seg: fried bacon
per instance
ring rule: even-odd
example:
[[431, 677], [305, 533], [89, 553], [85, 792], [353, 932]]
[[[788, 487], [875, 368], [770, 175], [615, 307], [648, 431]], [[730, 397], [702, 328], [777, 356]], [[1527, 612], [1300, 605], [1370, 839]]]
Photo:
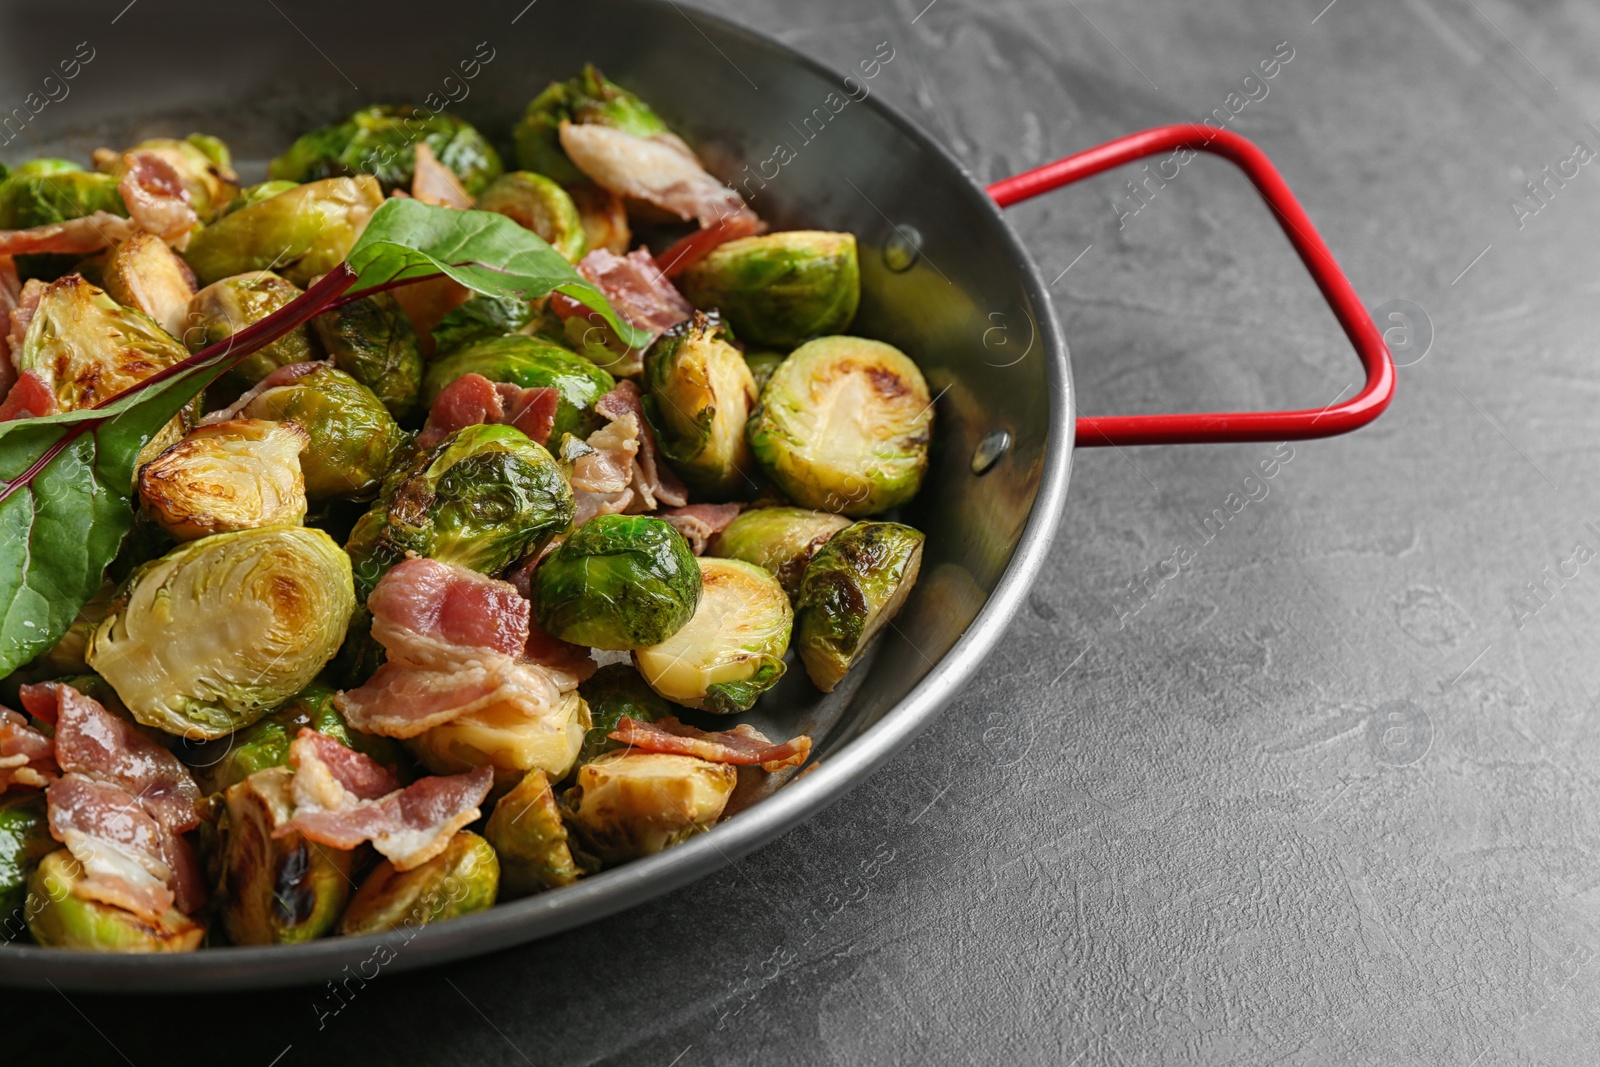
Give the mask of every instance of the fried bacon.
[[26, 718], [14, 711], [0, 707], [0, 794], [12, 785], [42, 788], [58, 775], [59, 770], [54, 760], [54, 748], [52, 739], [31, 728]]
[[617, 195], [651, 203], [683, 219], [696, 219], [702, 227], [709, 227], [729, 216], [756, 217], [737, 192], [706, 172], [699, 159], [681, 140], [671, 134], [643, 137], [603, 125], [562, 123], [559, 130], [560, 143], [575, 166], [596, 184]]
[[417, 141], [415, 148], [415, 163], [411, 191], [412, 197], [426, 204], [457, 209], [471, 209], [475, 201], [462, 186], [455, 173], [441, 163], [426, 141]]
[[433, 403], [425, 426], [417, 440], [418, 447], [432, 448], [451, 433], [469, 426], [481, 424], [505, 424], [517, 428], [532, 440], [542, 444], [547, 442], [558, 410], [559, 392], [552, 387], [523, 388], [511, 383], [495, 383], [475, 372], [457, 378], [443, 389]]
[[661, 510], [655, 514], [675, 528], [689, 543], [694, 554], [702, 556], [711, 539], [731, 524], [740, 515], [741, 505], [731, 503], [719, 504], [699, 503]]
[[801, 735], [780, 744], [773, 742], [747, 724], [741, 724], [728, 731], [709, 732], [684, 724], [671, 715], [650, 723], [623, 716], [609, 736], [613, 740], [651, 752], [694, 756], [712, 762], [739, 765], [759, 765], [769, 773], [787, 766], [799, 766], [805, 762], [813, 744], [808, 736]]

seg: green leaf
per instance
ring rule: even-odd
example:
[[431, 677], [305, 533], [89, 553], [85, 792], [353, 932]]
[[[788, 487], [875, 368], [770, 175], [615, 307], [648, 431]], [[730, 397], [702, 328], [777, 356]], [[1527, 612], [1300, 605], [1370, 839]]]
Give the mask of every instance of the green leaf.
[[576, 272], [570, 263], [546, 242], [506, 216], [488, 212], [434, 207], [406, 197], [387, 200], [374, 214], [345, 261], [358, 277], [351, 295], [392, 283], [442, 273], [478, 293], [532, 300], [555, 290], [601, 314], [620, 340], [639, 349], [650, 343], [650, 334], [627, 323], [614, 312], [602, 292]]

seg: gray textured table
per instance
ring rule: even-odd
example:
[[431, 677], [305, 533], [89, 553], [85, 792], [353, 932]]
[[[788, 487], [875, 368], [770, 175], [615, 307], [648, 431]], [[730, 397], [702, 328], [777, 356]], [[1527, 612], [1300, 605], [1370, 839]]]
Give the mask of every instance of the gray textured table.
[[[989, 180], [1140, 127], [1219, 112], [1278, 161], [1369, 306], [1400, 309], [1383, 322], [1404, 364], [1394, 407], [1373, 429], [1327, 443], [1083, 452], [1051, 565], [986, 672], [914, 746], [842, 803], [739, 865], [635, 913], [494, 958], [412, 975], [384, 976], [339, 1006], [324, 989], [166, 1001], [3, 994], [5, 1038], [77, 1062], [642, 1064], [863, 1063], [1593, 1063], [1600, 783], [1588, 760], [1599, 753], [1600, 517], [1593, 440], [1600, 169], [1584, 163], [1600, 147], [1597, 9], [1577, 0], [1291, 0], [1136, 0], [730, 2], [710, 5], [845, 69], [887, 40], [898, 56], [875, 83]], [[1224, 164], [1197, 161], [1135, 208], [1119, 175], [1016, 211], [1058, 299], [1088, 412], [1324, 405], [1355, 387], [1356, 361], [1258, 200]], [[1277, 55], [1275, 76], [1245, 80]]]

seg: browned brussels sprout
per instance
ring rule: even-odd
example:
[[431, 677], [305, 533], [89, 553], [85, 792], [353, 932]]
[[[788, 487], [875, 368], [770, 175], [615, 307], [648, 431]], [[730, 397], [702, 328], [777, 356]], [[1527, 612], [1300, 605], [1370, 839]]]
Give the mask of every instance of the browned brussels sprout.
[[[191, 351], [197, 352], [210, 345], [220, 342], [280, 309], [303, 294], [299, 287], [270, 271], [254, 271], [218, 280], [193, 295], [188, 305], [185, 325], [180, 334]], [[280, 367], [316, 359], [316, 352], [309, 327], [299, 326], [234, 364], [230, 373], [240, 385], [247, 386], [255, 384]]]
[[44, 794], [37, 790], [0, 796], [0, 941], [8, 940], [21, 931], [13, 928], [13, 917], [20, 915], [26, 899], [28, 881], [39, 860], [59, 847], [50, 834]]
[[739, 239], [722, 244], [686, 271], [681, 289], [694, 306], [720, 311], [742, 341], [763, 346], [788, 347], [819, 336], [843, 332], [853, 319], [859, 302], [860, 288], [856, 244], [853, 234], [814, 231], [792, 231]]
[[851, 524], [849, 519], [829, 512], [786, 506], [776, 506], [747, 510], [713, 538], [708, 548], [708, 555], [741, 560], [761, 566], [778, 578], [790, 598], [797, 596], [805, 569], [816, 552], [837, 533]]
[[336, 177], [299, 185], [228, 214], [198, 231], [183, 254], [203, 286], [225, 278], [253, 271], [274, 270], [293, 283], [304, 286], [341, 263], [372, 214], [385, 199], [377, 181], [367, 174], [359, 177]]
[[104, 149], [95, 150], [94, 159], [99, 170], [118, 180], [126, 172], [128, 154], [144, 151], [157, 156], [173, 168], [190, 197], [191, 203], [202, 222], [209, 222], [222, 214], [238, 192], [238, 178], [231, 165], [231, 154], [227, 146], [218, 138], [196, 133], [183, 139], [167, 138], [147, 139], [131, 147], [125, 153]]
[[536, 769], [531, 771], [509, 792], [498, 801], [486, 825], [485, 834], [501, 862], [501, 894], [508, 899], [571, 884], [583, 874], [574, 860], [561, 814], [545, 772]]
[[700, 574], [685, 538], [663, 520], [647, 516], [600, 515], [579, 526], [537, 570], [535, 603], [541, 627], [552, 636], [582, 646], [614, 650], [642, 648], [668, 639], [690, 622], [700, 598]]
[[882, 522], [858, 522], [837, 534], [819, 550], [805, 571], [796, 605], [795, 639], [799, 654], [813, 683], [825, 693], [832, 690], [864, 653], [874, 636], [895, 616], [915, 583], [920, 569], [924, 535], [905, 525]]
[[417, 144], [425, 144], [445, 167], [452, 171], [468, 194], [477, 195], [503, 170], [498, 153], [475, 128], [455, 116], [412, 105], [379, 105], [362, 108], [345, 120], [305, 134], [269, 165], [270, 178], [305, 182], [338, 176], [374, 174], [385, 192], [411, 187]]
[[623, 747], [621, 743], [611, 739], [609, 735], [624, 716], [643, 722], [653, 722], [666, 716], [676, 714], [673, 705], [654, 692], [631, 664], [613, 663], [600, 668], [588, 679], [580, 683], [579, 692], [589, 706], [592, 725], [586, 735], [578, 758], [580, 763], [589, 761], [599, 755]]
[[336, 366], [373, 391], [396, 419], [402, 419], [414, 408], [420, 389], [424, 362], [416, 332], [392, 294], [379, 293], [317, 316], [312, 322], [322, 346]]
[[607, 866], [660, 852], [712, 827], [721, 816], [738, 780], [734, 766], [706, 761], [692, 756], [627, 750], [604, 754], [578, 768], [577, 784], [563, 796], [563, 803], [584, 847]]
[[191, 270], [166, 242], [151, 234], [140, 232], [117, 245], [108, 255], [102, 271], [102, 280], [107, 294], [124, 307], [139, 311], [148, 316], [172, 336], [182, 338], [190, 323], [188, 317], [190, 301], [195, 291], [195, 280]]
[[302, 524], [308, 507], [299, 457], [310, 439], [306, 431], [294, 423], [244, 419], [234, 419], [197, 428], [141, 468], [138, 475], [139, 497], [148, 514], [177, 541], [191, 540], [217, 533], [266, 526]]
[[579, 210], [572, 198], [560, 185], [545, 176], [529, 171], [516, 171], [500, 176], [484, 190], [476, 205], [479, 209], [505, 215], [542, 238], [569, 261], [577, 263], [589, 249]]
[[577, 76], [565, 82], [554, 82], [530, 102], [522, 119], [513, 130], [516, 159], [519, 167], [545, 175], [566, 186], [578, 185], [587, 179], [567, 158], [559, 139], [559, 128], [563, 121], [601, 124], [643, 137], [651, 137], [670, 132], [664, 122], [638, 97], [606, 79], [591, 63]]
[[170, 908], [157, 920], [146, 919], [123, 909], [80, 896], [75, 888], [83, 877], [82, 867], [64, 848], [42, 858], [29, 881], [28, 928], [39, 945], [77, 951], [125, 953], [166, 953], [195, 951], [205, 937], [205, 927], [181, 912]]
[[464, 830], [457, 833], [442, 853], [410, 870], [399, 872], [388, 859], [381, 862], [359, 887], [338, 924], [338, 933], [349, 936], [377, 933], [425, 925], [485, 910], [494, 904], [500, 881], [500, 863], [492, 846], [481, 836]]
[[755, 383], [741, 353], [731, 344], [718, 319], [697, 312], [692, 319], [668, 330], [648, 351], [644, 360], [644, 409], [662, 452], [692, 491], [717, 501], [751, 493], [757, 486], [758, 469], [745, 433], [745, 424], [758, 397]]
[[248, 418], [292, 422], [306, 431], [310, 442], [300, 458], [307, 496], [310, 501], [368, 498], [376, 493], [382, 479], [406, 441], [404, 433], [378, 398], [351, 376], [335, 368], [319, 364], [306, 373], [260, 392], [241, 411]]

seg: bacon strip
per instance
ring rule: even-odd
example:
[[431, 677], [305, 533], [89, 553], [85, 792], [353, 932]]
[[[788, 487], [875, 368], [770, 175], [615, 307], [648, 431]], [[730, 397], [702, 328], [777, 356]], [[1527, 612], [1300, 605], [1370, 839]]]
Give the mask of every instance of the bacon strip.
[[414, 651], [423, 657], [435, 650], [434, 642], [515, 655], [526, 645], [532, 606], [508, 583], [431, 559], [419, 557], [404, 560], [385, 575], [369, 596], [368, 606], [373, 615], [372, 635], [395, 657]]
[[[601, 290], [616, 312], [631, 324], [652, 334], [652, 340], [671, 327], [690, 318], [694, 309], [662, 272], [647, 249], [641, 247], [623, 257], [604, 249], [591, 250], [577, 265], [578, 273]], [[551, 301], [552, 311], [565, 318], [588, 314], [589, 309], [558, 293]]]
[[[13, 346], [11, 339], [11, 312], [20, 304], [22, 285], [13, 258], [8, 255], [0, 255], [0, 396], [4, 395], [16, 379], [15, 365], [11, 357]], [[16, 338], [15, 348], [20, 349], [25, 329]]]
[[118, 189], [133, 221], [138, 227], [171, 243], [186, 244], [188, 236], [199, 223], [198, 215], [192, 205], [191, 197], [175, 167], [151, 151], [133, 151], [123, 157], [128, 166], [118, 184]]
[[687, 492], [680, 480], [664, 463], [659, 462], [656, 443], [643, 412], [639, 388], [633, 381], [624, 380], [595, 403], [595, 411], [610, 420], [616, 421], [629, 414], [633, 415], [640, 427], [637, 463], [633, 486], [645, 501], [645, 512], [661, 506], [682, 506], [688, 503]]
[[0, 708], [0, 794], [12, 784], [43, 788], [60, 773], [54, 759], [54, 748], [52, 739], [32, 729], [24, 716], [5, 708]]
[[657, 517], [666, 521], [689, 541], [692, 551], [696, 556], [703, 555], [707, 545], [712, 538], [730, 525], [740, 515], [741, 505], [732, 503], [722, 504], [701, 503], [666, 509], [657, 513]]
[[469, 426], [481, 424], [501, 424], [514, 426], [539, 444], [547, 443], [559, 406], [559, 392], [553, 387], [522, 388], [511, 383], [496, 383], [475, 372], [457, 378], [443, 389], [433, 403], [427, 422], [417, 440], [418, 446], [426, 450], [437, 444], [451, 433]]
[[30, 228], [14, 230], [0, 230], [0, 255], [15, 255], [37, 253], [88, 255], [131, 237], [138, 229], [132, 221], [103, 211], [96, 211], [87, 216]]
[[427, 143], [419, 140], [415, 146], [415, 161], [411, 192], [411, 196], [426, 204], [456, 209], [471, 209], [475, 201], [462, 186], [456, 175], [440, 161]]
[[809, 736], [801, 735], [780, 744], [775, 743], [747, 724], [741, 724], [728, 731], [707, 732], [685, 724], [670, 715], [651, 723], [623, 716], [609, 736], [613, 740], [651, 752], [696, 756], [707, 761], [737, 765], [758, 765], [770, 772], [789, 766], [799, 766], [805, 762], [812, 745]]
[[563, 148], [576, 167], [598, 185], [617, 195], [646, 201], [685, 219], [697, 219], [702, 227], [708, 227], [725, 217], [742, 215], [756, 218], [737, 192], [705, 171], [699, 159], [680, 139], [670, 134], [646, 138], [604, 125], [563, 122], [558, 133]]
[[765, 225], [752, 215], [739, 214], [724, 217], [711, 225], [688, 234], [655, 257], [659, 269], [668, 279], [680, 276], [722, 244], [745, 237], [757, 235], [765, 230]]

